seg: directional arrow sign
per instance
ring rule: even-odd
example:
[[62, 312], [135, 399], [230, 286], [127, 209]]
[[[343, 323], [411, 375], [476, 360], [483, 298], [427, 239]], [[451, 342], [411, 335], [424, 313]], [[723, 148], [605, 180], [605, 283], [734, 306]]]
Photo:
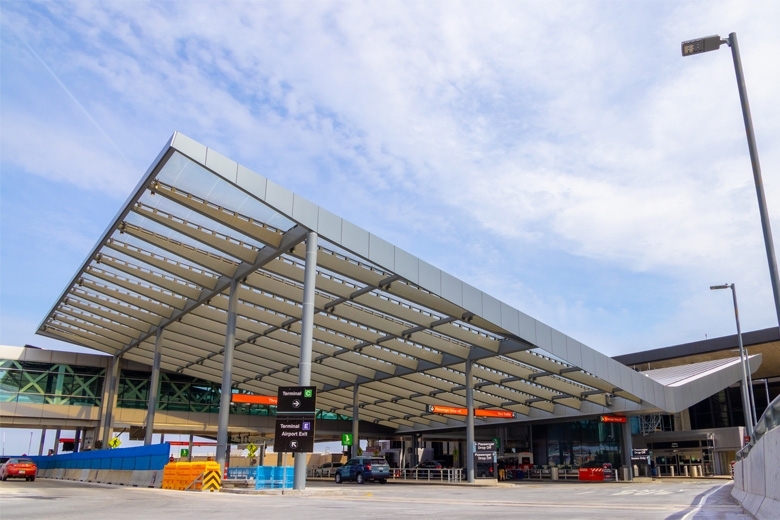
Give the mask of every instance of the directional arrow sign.
[[316, 387], [311, 386], [307, 387], [301, 386], [296, 387], [279, 387], [277, 401], [277, 416], [293, 415], [297, 416], [304, 415], [309, 415], [314, 416], [316, 409]]
[[281, 452], [313, 453], [315, 426], [314, 419], [277, 417], [275, 432], [274, 451]]

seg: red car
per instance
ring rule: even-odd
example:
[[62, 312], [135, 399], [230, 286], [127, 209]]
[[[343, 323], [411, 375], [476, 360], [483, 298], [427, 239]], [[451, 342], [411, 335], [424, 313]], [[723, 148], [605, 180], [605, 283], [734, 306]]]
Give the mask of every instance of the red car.
[[23, 457], [10, 457], [0, 467], [0, 480], [5, 481], [9, 478], [23, 478], [28, 481], [34, 481], [37, 474], [37, 466], [31, 459]]

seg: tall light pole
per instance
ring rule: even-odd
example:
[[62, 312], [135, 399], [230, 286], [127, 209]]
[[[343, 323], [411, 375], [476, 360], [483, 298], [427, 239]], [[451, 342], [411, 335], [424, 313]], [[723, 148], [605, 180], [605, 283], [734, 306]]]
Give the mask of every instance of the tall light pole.
[[780, 327], [780, 284], [770, 222], [766, 204], [759, 160], [745, 82], [738, 45], [736, 33], [732, 32], [727, 39], [723, 39], [718, 35], [682, 42], [681, 47], [683, 57], [719, 49], [720, 45], [726, 43], [731, 49], [747, 138], [758, 202], [766, 252], [769, 268], [777, 319]]
[[739, 317], [735, 284], [727, 284], [711, 286], [710, 290], [731, 289], [732, 293], [738, 340], [741, 363], [742, 371], [742, 376], [741, 393], [742, 397], [744, 418], [747, 431], [749, 436], [753, 438], [753, 431], [752, 410], [748, 390], [748, 370], [746, 364], [746, 358], [743, 344]]

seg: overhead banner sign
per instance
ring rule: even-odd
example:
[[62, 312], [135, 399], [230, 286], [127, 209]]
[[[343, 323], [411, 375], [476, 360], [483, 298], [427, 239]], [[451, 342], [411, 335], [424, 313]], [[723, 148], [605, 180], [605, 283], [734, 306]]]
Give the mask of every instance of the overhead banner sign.
[[[467, 416], [468, 412], [467, 408], [436, 405], [429, 405], [429, 412], [438, 414]], [[475, 417], [487, 417], [512, 419], [516, 417], [515, 412], [503, 410], [475, 409], [474, 412]]]
[[233, 403], [250, 404], [271, 405], [275, 406], [278, 402], [278, 397], [274, 396], [253, 395], [247, 394], [232, 394], [231, 401]]
[[607, 423], [626, 423], [628, 418], [624, 416], [606, 415], [601, 415], [600, 418], [600, 422]]

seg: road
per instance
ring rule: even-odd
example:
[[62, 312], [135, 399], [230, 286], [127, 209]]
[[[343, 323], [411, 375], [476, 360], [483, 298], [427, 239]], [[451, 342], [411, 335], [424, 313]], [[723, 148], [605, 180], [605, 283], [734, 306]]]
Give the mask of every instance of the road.
[[30, 519], [82, 520], [86, 519], [137, 520], [184, 520], [217, 518], [228, 519], [238, 518], [343, 520], [347, 518], [389, 519], [434, 518], [450, 520], [483, 518], [498, 520], [523, 518], [546, 519], [594, 519], [679, 520], [752, 519], [730, 495], [731, 482], [722, 480], [664, 480], [645, 484], [601, 483], [523, 483], [484, 487], [407, 484], [337, 484], [330, 482], [309, 482], [302, 494], [272, 495], [188, 492], [114, 486], [45, 479], [38, 479], [34, 482], [16, 481], [0, 482], [0, 519], [5, 520]]

